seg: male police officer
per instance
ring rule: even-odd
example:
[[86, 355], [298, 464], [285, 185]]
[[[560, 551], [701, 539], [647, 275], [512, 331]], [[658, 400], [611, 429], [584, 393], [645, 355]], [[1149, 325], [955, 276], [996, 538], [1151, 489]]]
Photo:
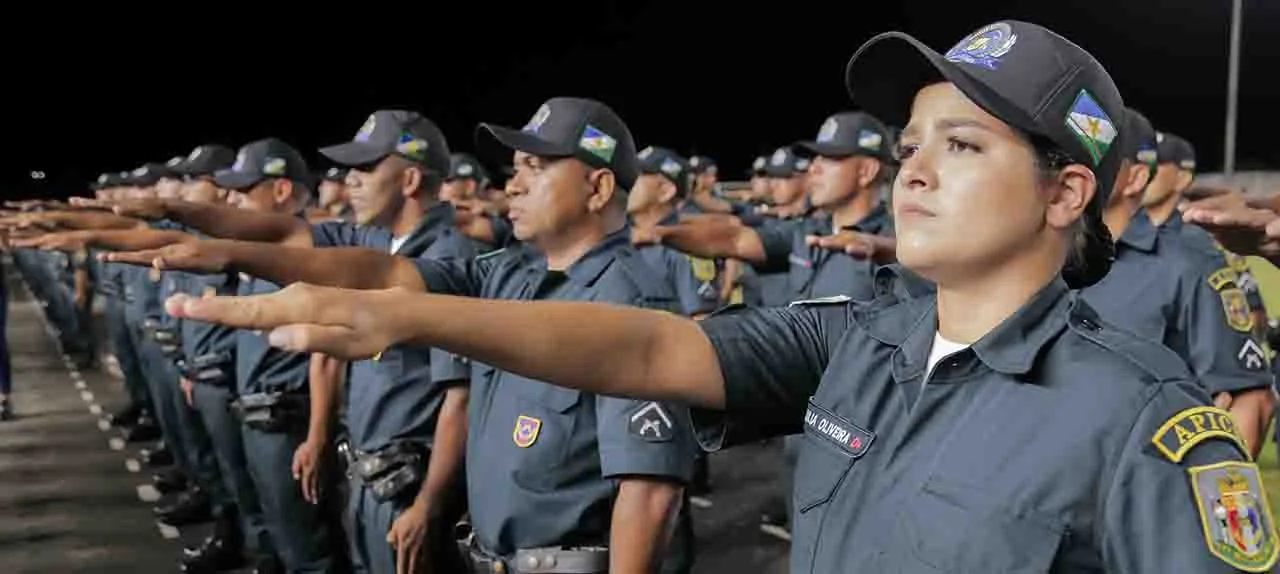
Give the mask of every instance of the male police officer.
[[[467, 451], [468, 494], [475, 538], [468, 548], [476, 572], [569, 570], [577, 572], [652, 571], [661, 559], [669, 525], [693, 461], [692, 438], [680, 412], [660, 403], [611, 399], [559, 389], [541, 381], [473, 364]], [[622, 192], [638, 177], [634, 144], [622, 120], [599, 101], [556, 97], [546, 102], [522, 130], [485, 126], [506, 148], [515, 150], [516, 175], [508, 187], [515, 235], [524, 245], [473, 262], [424, 259], [411, 261], [368, 250], [332, 250], [320, 253], [284, 247], [250, 250], [241, 264], [247, 269], [270, 269], [281, 278], [361, 288], [401, 285], [421, 290], [504, 299], [595, 300], [676, 310], [673, 290], [630, 247]], [[138, 256], [208, 265], [219, 257], [201, 255], [199, 243]]]

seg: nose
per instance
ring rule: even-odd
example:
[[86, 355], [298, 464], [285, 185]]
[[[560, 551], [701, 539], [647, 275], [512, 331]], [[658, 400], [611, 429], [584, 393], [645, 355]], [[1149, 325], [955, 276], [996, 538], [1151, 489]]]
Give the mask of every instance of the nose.
[[909, 189], [920, 190], [932, 189], [936, 187], [936, 175], [931, 154], [925, 150], [925, 146], [921, 146], [912, 155], [901, 162], [897, 178], [900, 183]]

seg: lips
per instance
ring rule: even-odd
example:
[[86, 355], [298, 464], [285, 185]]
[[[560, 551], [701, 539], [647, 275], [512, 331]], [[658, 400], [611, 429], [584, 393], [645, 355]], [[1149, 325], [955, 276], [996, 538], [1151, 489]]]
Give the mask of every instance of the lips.
[[918, 217], [933, 217], [937, 214], [918, 203], [909, 201], [898, 202], [896, 210], [900, 217], [904, 216], [909, 217], [913, 216]]

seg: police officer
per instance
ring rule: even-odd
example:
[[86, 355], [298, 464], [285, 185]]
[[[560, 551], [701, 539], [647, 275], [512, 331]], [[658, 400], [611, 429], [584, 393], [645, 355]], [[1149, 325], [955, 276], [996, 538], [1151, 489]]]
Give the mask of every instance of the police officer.
[[350, 207], [348, 195], [345, 182], [348, 172], [347, 168], [335, 166], [325, 170], [319, 180], [316, 207], [313, 213], [309, 213], [309, 218], [321, 220], [335, 219], [340, 220], [350, 220], [353, 213]]
[[[679, 504], [681, 485], [688, 480], [694, 452], [682, 413], [663, 403], [606, 398], [555, 387], [547, 382], [472, 362], [466, 477], [474, 540], [467, 545], [475, 572], [564, 572], [653, 571], [661, 559], [670, 521]], [[509, 186], [512, 223], [521, 245], [471, 262], [424, 259], [409, 261], [370, 251], [345, 251], [322, 255], [337, 272], [315, 273], [303, 250], [282, 248], [270, 257], [299, 262], [289, 270], [289, 279], [321, 279], [325, 283], [365, 289], [399, 285], [420, 290], [497, 299], [577, 301], [590, 300], [676, 311], [674, 293], [629, 245], [623, 193], [638, 177], [634, 144], [622, 119], [598, 101], [553, 97], [520, 130], [484, 125], [497, 141], [513, 151], [517, 172]], [[495, 316], [472, 327], [498, 337], [505, 319]], [[486, 308], [496, 301], [475, 302]]]
[[[1235, 272], [1220, 259], [1211, 265], [1204, 254], [1169, 234], [1161, 234], [1146, 211], [1138, 209], [1150, 174], [1155, 168], [1158, 156], [1154, 130], [1144, 116], [1129, 108], [1123, 116], [1124, 134], [1117, 143], [1122, 159], [1112, 194], [1104, 211], [1104, 219], [1116, 243], [1116, 260], [1105, 279], [1083, 291], [1085, 300], [1110, 322], [1150, 340], [1160, 342], [1183, 358], [1204, 388], [1235, 414], [1237, 430], [1255, 455], [1260, 451], [1273, 400], [1270, 391], [1272, 377], [1268, 371], [1265, 354], [1250, 332], [1252, 320]], [[1263, 402], [1261, 415], [1253, 413], [1255, 401]]]
[[487, 172], [479, 161], [471, 155], [463, 153], [452, 153], [449, 158], [449, 168], [440, 192], [440, 200], [454, 204], [476, 200], [488, 184], [489, 180]]
[[[632, 225], [638, 228], [651, 228], [661, 225], [673, 225], [679, 221], [678, 205], [688, 196], [692, 184], [688, 162], [670, 149], [650, 146], [639, 152], [637, 164], [640, 174], [627, 197], [627, 211]], [[719, 306], [716, 261], [689, 256], [659, 245], [650, 245], [638, 248], [642, 257], [656, 269], [664, 271], [675, 288], [681, 302], [681, 312], [687, 316], [699, 317], [715, 310]]]
[[[1105, 70], [1077, 45], [1037, 25], [1004, 20], [982, 27], [942, 55], [900, 32], [877, 36], [857, 51], [846, 73], [852, 96], [865, 110], [890, 120], [910, 116], [897, 145], [902, 164], [893, 194], [900, 263], [937, 284], [937, 296], [857, 304], [842, 299], [804, 302], [787, 309], [744, 309], [696, 323], [666, 314], [599, 305], [490, 302], [484, 308], [463, 300], [412, 293], [368, 293], [302, 286], [260, 300], [181, 301], [180, 314], [268, 329], [281, 347], [366, 356], [394, 342], [410, 341], [465, 351], [476, 360], [541, 376], [581, 391], [689, 401], [703, 446], [718, 448], [791, 430], [804, 431], [805, 441], [796, 475], [792, 572], [1270, 571], [1280, 551], [1261, 477], [1225, 411], [1218, 410], [1171, 351], [1110, 325], [1072, 292], [1105, 276], [1112, 247], [1100, 215], [1117, 172], [1123, 102]], [[505, 334], [475, 327], [484, 317], [503, 317]]]

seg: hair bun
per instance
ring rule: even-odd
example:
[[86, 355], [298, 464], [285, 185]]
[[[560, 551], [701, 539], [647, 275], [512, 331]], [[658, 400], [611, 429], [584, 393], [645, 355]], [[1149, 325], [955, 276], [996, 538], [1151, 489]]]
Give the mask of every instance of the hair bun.
[[1077, 242], [1062, 271], [1062, 277], [1071, 289], [1081, 289], [1094, 285], [1103, 279], [1109, 272], [1116, 256], [1115, 244], [1108, 228], [1102, 220], [1100, 209], [1087, 209], [1083, 219], [1084, 230], [1077, 238]]

